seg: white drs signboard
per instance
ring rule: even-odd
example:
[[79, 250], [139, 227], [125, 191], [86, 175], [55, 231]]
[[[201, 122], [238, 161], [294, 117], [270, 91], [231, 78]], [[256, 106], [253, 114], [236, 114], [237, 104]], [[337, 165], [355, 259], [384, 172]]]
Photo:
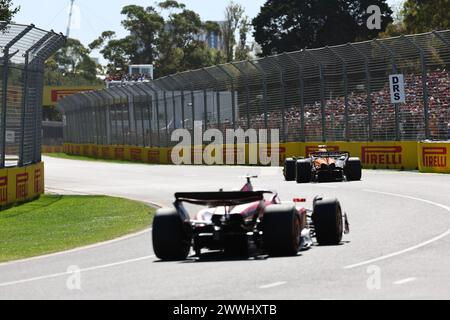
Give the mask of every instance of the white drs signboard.
[[403, 74], [395, 74], [389, 76], [390, 87], [391, 103], [395, 104], [398, 103], [405, 103], [405, 93], [404, 82], [404, 78]]

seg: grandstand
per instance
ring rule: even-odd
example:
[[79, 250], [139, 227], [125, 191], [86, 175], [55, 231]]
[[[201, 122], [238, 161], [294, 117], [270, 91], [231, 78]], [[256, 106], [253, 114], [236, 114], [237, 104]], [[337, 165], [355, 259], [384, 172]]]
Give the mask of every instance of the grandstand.
[[[450, 100], [450, 32], [449, 30], [305, 50], [266, 57], [261, 59], [236, 62], [179, 73], [143, 83], [127, 82], [130, 86], [112, 87], [101, 92], [72, 96], [61, 101], [58, 106], [67, 116], [68, 121], [65, 130], [65, 141], [81, 143], [96, 141], [112, 144], [127, 144], [147, 146], [169, 146], [174, 144], [170, 140], [171, 131], [181, 126], [192, 130], [196, 120], [202, 120], [205, 128], [232, 129], [280, 129], [281, 142], [300, 141], [379, 141], [406, 140], [415, 141], [424, 139], [449, 140], [450, 114], [449, 106]], [[401, 104], [391, 104], [388, 75], [402, 73], [405, 80], [406, 102]], [[77, 130], [75, 119], [91, 119], [84, 114], [93, 111], [97, 118], [83, 125], [89, 129], [80, 136]]]

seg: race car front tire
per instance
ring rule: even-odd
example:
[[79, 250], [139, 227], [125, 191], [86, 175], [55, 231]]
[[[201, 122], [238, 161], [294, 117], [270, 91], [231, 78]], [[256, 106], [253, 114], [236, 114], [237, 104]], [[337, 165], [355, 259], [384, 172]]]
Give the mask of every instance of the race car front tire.
[[361, 180], [362, 173], [362, 169], [361, 160], [356, 157], [352, 157], [347, 160], [344, 171], [345, 171], [346, 179], [349, 181], [356, 181]]
[[319, 245], [337, 245], [341, 243], [343, 232], [343, 219], [341, 207], [339, 201], [336, 199], [331, 199], [323, 200], [321, 199], [314, 202], [314, 206], [313, 210], [312, 219], [314, 227], [316, 239]]
[[300, 235], [301, 229], [300, 221], [298, 217], [297, 210], [294, 206], [282, 205], [271, 205], [266, 207], [262, 221], [263, 239], [263, 244], [265, 249], [270, 256], [289, 256], [296, 255], [299, 249], [300, 243]]
[[283, 170], [284, 176], [286, 181], [294, 181], [296, 176], [296, 160], [292, 158], [289, 158], [285, 160], [284, 167], [284, 172]]
[[172, 261], [177, 260], [185, 260], [190, 251], [191, 240], [184, 227], [183, 226], [183, 222], [180, 216], [175, 209], [168, 208], [158, 209], [154, 219], [152, 229], [152, 233], [153, 249], [155, 254], [159, 259]]
[[296, 161], [296, 182], [299, 183], [307, 183], [311, 181], [311, 169], [312, 165], [310, 159], [301, 159]]

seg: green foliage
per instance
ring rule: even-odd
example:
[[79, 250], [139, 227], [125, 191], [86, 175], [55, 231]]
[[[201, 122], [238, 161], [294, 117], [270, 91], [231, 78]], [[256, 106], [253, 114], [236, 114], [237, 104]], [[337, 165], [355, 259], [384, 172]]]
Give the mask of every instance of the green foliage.
[[[13, 5], [12, 0], [0, 0], [0, 21], [3, 21], [8, 23], [11, 22], [12, 18], [20, 11], [20, 6], [17, 7], [13, 7]], [[0, 30], [4, 29], [5, 26], [0, 26]]]
[[44, 83], [47, 85], [64, 85], [68, 86], [73, 85], [90, 85], [99, 84], [102, 82], [97, 79], [98, 65], [89, 57], [90, 51], [89, 49], [83, 46], [79, 40], [68, 38], [64, 47], [57, 52], [45, 62]]
[[220, 25], [215, 22], [209, 21], [203, 23], [199, 15], [193, 11], [186, 9], [184, 4], [171, 0], [156, 3], [156, 9], [150, 6], [145, 8], [141, 6], [133, 5], [124, 6], [122, 13], [125, 17], [122, 24], [129, 34], [126, 38], [116, 39], [114, 33], [110, 31], [103, 32], [98, 39], [94, 40], [89, 46], [90, 50], [99, 49], [104, 58], [108, 60], [107, 73], [114, 74], [126, 71], [126, 67], [131, 64], [155, 64], [155, 77], [163, 76], [169, 74], [208, 66], [225, 61], [224, 54], [219, 51], [207, 47], [204, 42], [199, 40], [200, 33], [206, 32], [208, 36], [212, 33], [220, 34], [222, 31]]
[[[322, 47], [328, 45], [334, 45], [357, 41], [372, 39], [385, 29], [388, 24], [393, 21], [392, 16], [392, 11], [385, 0], [329, 0], [325, 1], [311, 0], [287, 0], [283, 1], [267, 0], [257, 17], [253, 19], [254, 33], [255, 40], [262, 46], [262, 55], [267, 55], [298, 50], [307, 48]], [[367, 28], [366, 22], [371, 14], [366, 12], [369, 5], [377, 5], [381, 11], [381, 30]]]
[[231, 1], [225, 10], [225, 22], [222, 28], [222, 33], [224, 41], [224, 49], [226, 58], [226, 62], [230, 62], [234, 60], [234, 48], [236, 44], [235, 34], [238, 29], [242, 26], [244, 15], [244, 8], [239, 4], [237, 4]]
[[436, 30], [443, 30], [450, 29], [450, 0], [435, 0], [431, 1], [415, 0], [406, 0], [404, 3], [402, 12], [404, 25], [407, 33], [421, 33]]

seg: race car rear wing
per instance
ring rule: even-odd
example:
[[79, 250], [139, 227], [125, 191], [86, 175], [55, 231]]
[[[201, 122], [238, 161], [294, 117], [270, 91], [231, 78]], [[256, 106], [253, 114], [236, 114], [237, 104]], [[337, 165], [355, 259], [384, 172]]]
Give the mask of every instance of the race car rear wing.
[[316, 152], [312, 152], [308, 155], [311, 157], [337, 157], [346, 156], [347, 158], [350, 157], [350, 153], [346, 151], [320, 151]]
[[177, 201], [181, 202], [185, 202], [198, 205], [202, 205], [215, 207], [222, 206], [233, 206], [264, 200], [264, 194], [271, 194], [274, 192], [268, 191], [220, 191], [218, 192], [195, 192], [179, 193], [175, 193], [175, 197]]

